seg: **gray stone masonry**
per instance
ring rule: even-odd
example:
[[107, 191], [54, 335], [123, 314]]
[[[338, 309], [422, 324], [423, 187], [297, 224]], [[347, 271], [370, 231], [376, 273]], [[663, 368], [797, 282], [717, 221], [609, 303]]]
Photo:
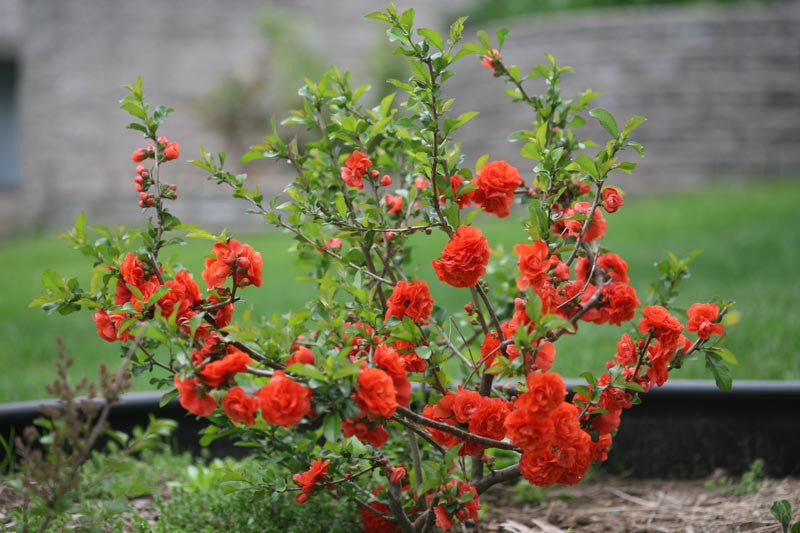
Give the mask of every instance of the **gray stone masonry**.
[[[0, 235], [22, 228], [63, 227], [84, 211], [93, 223], [115, 223], [138, 219], [130, 153], [142, 144], [136, 133], [124, 130], [128, 117], [116, 106], [125, 85], [143, 74], [150, 101], [176, 108], [162, 133], [181, 144], [181, 160], [163, 168], [166, 179], [177, 184], [180, 198], [174, 211], [186, 221], [216, 227], [242, 224], [245, 203], [229, 200], [228, 192], [206, 182], [202, 172], [184, 162], [197, 156], [201, 143], [211, 150], [227, 149], [233, 161], [260, 137], [256, 136], [235, 147], [206, 126], [195, 102], [232, 72], [246, 77], [266, 51], [254, 20], [271, 5], [257, 0], [140, 0], [133, 2], [102, 0], [0, 0], [0, 57], [16, 56], [19, 67], [22, 186], [0, 191]], [[650, 119], [636, 134], [647, 150], [644, 160], [632, 153], [628, 158], [641, 164], [632, 178], [623, 175], [616, 181], [629, 191], [659, 190], [708, 180], [751, 179], [800, 175], [800, 0], [756, 6], [743, 5], [732, 8], [665, 8], [643, 11], [611, 11], [508, 22], [512, 33], [503, 52], [507, 62], [531, 68], [549, 52], [577, 71], [564, 80], [567, 95], [589, 86], [604, 94], [594, 103], [612, 111], [621, 122], [637, 113]], [[525, 175], [530, 175], [531, 163], [517, 156], [519, 146], [505, 142], [509, 133], [529, 126], [530, 114], [503, 94], [504, 86], [472, 58], [463, 61], [444, 89], [457, 100], [455, 112], [476, 108], [482, 114], [459, 132], [469, 166], [483, 153], [518, 164]], [[365, 58], [382, 38], [381, 23], [362, 20], [363, 14], [384, 4], [373, 0], [316, 1], [286, 0], [274, 4], [313, 22], [309, 40], [331, 62], [350, 69], [363, 80]], [[279, 192], [290, 177], [285, 167], [256, 164], [245, 169], [266, 194]], [[425, 3], [418, 16], [423, 24], [446, 31], [441, 12], [457, 12], [467, 1]], [[603, 141], [603, 133], [593, 124], [580, 132]], [[530, 82], [531, 91], [542, 90], [536, 82]]]

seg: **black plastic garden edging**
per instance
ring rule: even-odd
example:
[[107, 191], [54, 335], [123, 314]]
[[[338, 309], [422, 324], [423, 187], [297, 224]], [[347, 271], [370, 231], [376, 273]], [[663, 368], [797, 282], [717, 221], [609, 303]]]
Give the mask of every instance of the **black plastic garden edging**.
[[[611, 471], [644, 478], [695, 478], [707, 476], [719, 467], [733, 474], [743, 472], [758, 458], [764, 459], [766, 473], [772, 476], [800, 475], [800, 419], [795, 411], [800, 404], [800, 381], [736, 381], [732, 391], [727, 393], [718, 390], [712, 381], [672, 380], [662, 387], [642, 396], [642, 404], [624, 412], [621, 425], [605, 468]], [[189, 414], [174, 400], [159, 408], [161, 392], [127, 393], [122, 402], [112, 408], [109, 421], [113, 428], [127, 432], [137, 425], [147, 425], [149, 414], [178, 421], [177, 442], [180, 449], [199, 452], [198, 431], [206, 425], [205, 421]], [[40, 414], [39, 406], [48, 401], [35, 401], [0, 405], [0, 435], [7, 439], [11, 434], [17, 435]], [[209, 450], [214, 456], [243, 455], [248, 450], [235, 447], [231, 441], [220, 439], [210, 445]], [[568, 388], [580, 384], [579, 380], [567, 380]]]

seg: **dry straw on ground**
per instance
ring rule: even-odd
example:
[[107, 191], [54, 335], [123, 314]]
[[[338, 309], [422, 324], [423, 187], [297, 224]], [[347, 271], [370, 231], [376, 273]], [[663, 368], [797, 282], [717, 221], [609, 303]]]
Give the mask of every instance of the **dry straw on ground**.
[[490, 504], [489, 517], [480, 527], [479, 531], [521, 533], [596, 532], [769, 532], [780, 531], [780, 526], [771, 514], [770, 507], [775, 500], [787, 499], [797, 511], [800, 506], [800, 479], [765, 480], [758, 492], [735, 496], [725, 488], [707, 488], [707, 481], [640, 480], [611, 477], [605, 477], [574, 487], [557, 487], [550, 491], [546, 500], [538, 505], [510, 503], [509, 489], [495, 493]]

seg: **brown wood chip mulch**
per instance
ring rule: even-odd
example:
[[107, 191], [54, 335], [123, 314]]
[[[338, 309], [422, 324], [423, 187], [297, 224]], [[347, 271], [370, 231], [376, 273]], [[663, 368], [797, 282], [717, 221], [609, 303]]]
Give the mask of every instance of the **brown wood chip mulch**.
[[501, 488], [484, 496], [488, 507], [488, 518], [476, 530], [484, 532], [535, 533], [582, 532], [757, 532], [781, 531], [770, 510], [773, 501], [787, 499], [793, 506], [796, 520], [800, 520], [800, 479], [764, 480], [757, 492], [733, 496], [728, 488], [709, 488], [704, 480], [644, 480], [605, 476], [574, 487], [561, 486], [550, 489], [541, 504], [513, 503], [513, 488]]

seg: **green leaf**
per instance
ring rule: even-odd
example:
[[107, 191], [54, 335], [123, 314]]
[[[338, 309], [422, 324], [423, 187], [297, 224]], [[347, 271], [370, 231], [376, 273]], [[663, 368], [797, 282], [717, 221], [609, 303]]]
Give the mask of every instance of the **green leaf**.
[[385, 117], [389, 115], [389, 113], [393, 100], [397, 94], [393, 92], [383, 98], [380, 103], [380, 113], [381, 117]]
[[365, 15], [364, 19], [373, 19], [383, 21], [389, 23], [390, 19], [388, 15], [381, 11], [375, 11]]
[[315, 367], [311, 365], [300, 363], [295, 363], [285, 370], [289, 373], [307, 377], [321, 381], [325, 381], [325, 376]]
[[480, 113], [475, 111], [471, 111], [460, 114], [455, 120], [446, 116], [444, 123], [444, 130], [445, 136], [449, 134], [468, 122]]
[[642, 393], [646, 392], [644, 388], [639, 384], [635, 382], [629, 381], [628, 381], [624, 383], [625, 389], [632, 390], [638, 392], [642, 392]]
[[400, 25], [404, 27], [406, 30], [410, 30], [413, 24], [415, 13], [415, 9], [411, 8], [405, 11], [401, 14], [399, 19]]
[[477, 37], [479, 41], [485, 48], [484, 53], [490, 51], [493, 47], [488, 35], [484, 30], [477, 31]]
[[423, 63], [413, 58], [409, 60], [409, 64], [411, 68], [412, 75], [416, 78], [421, 81], [429, 84], [431, 83], [430, 74], [427, 68], [423, 64]]
[[724, 361], [735, 366], [739, 365], [738, 360], [734, 354], [728, 349], [723, 347], [713, 347], [713, 353], [720, 357]]
[[61, 292], [63, 289], [63, 282], [60, 276], [55, 270], [51, 269], [46, 269], [42, 274], [42, 282], [44, 286], [54, 292]]
[[527, 143], [523, 145], [519, 152], [521, 156], [530, 159], [538, 160], [541, 159], [541, 151], [538, 143], [533, 141]]
[[534, 323], [538, 322], [541, 315], [542, 309], [542, 302], [540, 298], [537, 294], [532, 291], [527, 292], [528, 297], [525, 308], [526, 308], [526, 312], [529, 317]]
[[590, 116], [596, 118], [607, 132], [614, 137], [618, 137], [618, 126], [613, 116], [607, 110], [598, 107], [589, 111]]
[[484, 154], [478, 158], [475, 164], [475, 169], [476, 175], [484, 165], [487, 162], [489, 158], [489, 154]]
[[498, 41], [498, 50], [502, 50], [505, 41], [510, 32], [506, 27], [498, 29], [496, 34]]
[[612, 167], [614, 169], [619, 170], [628, 174], [631, 174], [634, 169], [638, 166], [636, 163], [624, 161]]
[[639, 155], [643, 157], [644, 155], [644, 146], [637, 142], [627, 142], [628, 146], [632, 147]]
[[337, 442], [341, 433], [341, 419], [337, 413], [330, 413], [325, 417], [323, 425], [323, 434], [326, 440], [330, 442]]
[[714, 356], [714, 354], [706, 352], [706, 369], [712, 374], [719, 389], [727, 392], [731, 390], [732, 384], [732, 379], [729, 368], [717, 357]]
[[146, 119], [146, 112], [138, 105], [133, 102], [128, 100], [123, 103], [120, 107], [131, 115], [142, 120]]
[[145, 337], [158, 341], [165, 344], [169, 344], [169, 338], [159, 329], [153, 325], [149, 325], [145, 332]]
[[171, 288], [163, 284], [159, 289], [153, 292], [147, 300], [147, 304], [157, 302], [168, 293], [170, 292]]
[[624, 128], [622, 133], [623, 137], [627, 137], [631, 132], [642, 124], [648, 120], [642, 116], [632, 116], [627, 122]]
[[590, 389], [586, 386], [582, 385], [579, 385], [572, 388], [573, 393], [582, 395], [583, 396], [588, 398], [591, 397], [591, 393]]
[[444, 42], [442, 36], [436, 31], [432, 29], [426, 28], [420, 28], [416, 31], [427, 40], [430, 44], [434, 46], [440, 50], [444, 50]]
[[464, 26], [464, 22], [467, 20], [468, 16], [464, 16], [457, 19], [450, 27], [449, 36], [450, 40], [450, 44], [453, 45], [459, 41], [463, 33]]
[[581, 153], [575, 158], [575, 162], [581, 169], [584, 173], [594, 178], [598, 178], [598, 170], [595, 161], [585, 154]]
[[177, 389], [173, 389], [173, 390], [165, 393], [161, 398], [159, 402], [159, 407], [163, 407], [169, 403], [173, 399], [178, 397], [179, 393]]
[[771, 508], [772, 514], [782, 525], [785, 531], [788, 527], [792, 519], [792, 507], [788, 500], [784, 499], [773, 502]]
[[430, 358], [432, 351], [430, 347], [426, 346], [418, 346], [414, 351], [417, 356], [422, 359], [426, 360]]

